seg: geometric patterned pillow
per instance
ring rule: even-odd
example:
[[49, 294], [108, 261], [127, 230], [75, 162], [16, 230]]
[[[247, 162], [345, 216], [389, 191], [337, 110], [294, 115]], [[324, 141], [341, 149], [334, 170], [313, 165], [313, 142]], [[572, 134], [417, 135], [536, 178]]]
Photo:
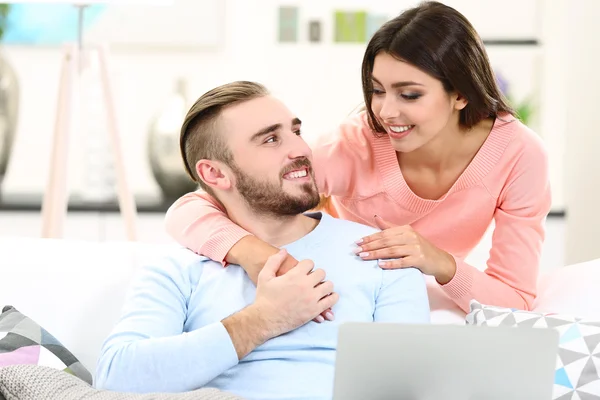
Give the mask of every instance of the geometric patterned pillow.
[[600, 400], [600, 321], [593, 321], [566, 315], [550, 314], [544, 314], [526, 311], [482, 305], [475, 301], [471, 301], [470, 313], [466, 317], [467, 325], [527, 327], [556, 329], [560, 335], [553, 394], [553, 400]]
[[78, 377], [92, 386], [92, 377], [89, 371], [80, 363], [78, 359], [55, 338], [38, 324], [18, 311], [13, 306], [5, 306], [0, 315], [0, 367], [21, 364], [30, 364], [41, 365], [62, 370]]

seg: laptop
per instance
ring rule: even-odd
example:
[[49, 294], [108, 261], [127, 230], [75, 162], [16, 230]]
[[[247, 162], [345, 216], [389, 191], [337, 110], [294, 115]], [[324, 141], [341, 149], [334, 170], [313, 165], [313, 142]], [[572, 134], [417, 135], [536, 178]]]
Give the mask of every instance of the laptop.
[[376, 400], [391, 399], [414, 400], [550, 400], [552, 396], [559, 340], [559, 333], [554, 329], [444, 325], [412, 325], [385, 323], [347, 323], [340, 326], [336, 359], [333, 400]]

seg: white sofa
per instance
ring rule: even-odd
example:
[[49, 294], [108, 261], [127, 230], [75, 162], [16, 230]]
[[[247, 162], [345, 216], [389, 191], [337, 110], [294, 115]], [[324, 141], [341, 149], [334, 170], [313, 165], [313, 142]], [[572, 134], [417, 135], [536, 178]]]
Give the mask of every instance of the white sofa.
[[[44, 239], [0, 237], [0, 308], [10, 304], [37, 322], [66, 346], [93, 374], [101, 344], [118, 318], [128, 286], [140, 264], [169, 251], [174, 246], [122, 242], [106, 243]], [[585, 263], [562, 268], [540, 277], [539, 296], [535, 304], [535, 310], [568, 314], [600, 319], [600, 259]], [[464, 313], [454, 308], [447, 310], [437, 310], [432, 313], [433, 323], [464, 323]]]

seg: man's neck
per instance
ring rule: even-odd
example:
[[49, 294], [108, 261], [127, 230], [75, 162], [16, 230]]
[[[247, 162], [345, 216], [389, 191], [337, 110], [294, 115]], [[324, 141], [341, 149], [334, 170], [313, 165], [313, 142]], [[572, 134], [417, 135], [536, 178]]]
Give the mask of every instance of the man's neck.
[[276, 247], [280, 247], [286, 245], [302, 238], [315, 229], [319, 222], [317, 219], [311, 218], [301, 214], [293, 216], [285, 216], [269, 214], [258, 214], [243, 206], [239, 207], [228, 207], [228, 214], [231, 220], [258, 238]]

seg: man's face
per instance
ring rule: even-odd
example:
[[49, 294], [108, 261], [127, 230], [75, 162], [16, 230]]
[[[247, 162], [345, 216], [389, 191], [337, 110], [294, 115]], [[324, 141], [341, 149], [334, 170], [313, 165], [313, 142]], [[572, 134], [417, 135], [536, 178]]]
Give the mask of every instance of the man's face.
[[311, 162], [312, 152], [300, 135], [300, 120], [291, 113], [283, 103], [271, 96], [265, 96], [232, 106], [224, 110], [220, 119], [220, 127], [226, 135], [228, 144], [233, 156], [232, 170], [234, 174], [234, 186], [255, 213], [275, 215], [296, 215], [316, 207], [320, 201]]

